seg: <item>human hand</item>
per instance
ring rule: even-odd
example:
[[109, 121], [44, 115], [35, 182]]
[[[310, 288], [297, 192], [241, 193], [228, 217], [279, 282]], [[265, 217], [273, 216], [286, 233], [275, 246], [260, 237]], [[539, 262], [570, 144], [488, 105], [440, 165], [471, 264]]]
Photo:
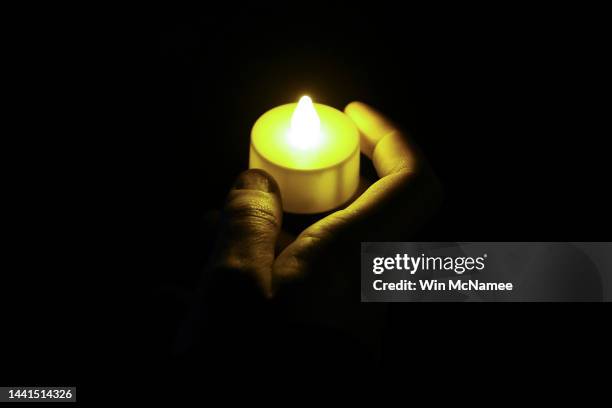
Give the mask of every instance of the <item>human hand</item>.
[[[301, 362], [309, 364], [322, 358], [338, 359], [343, 353], [345, 364], [354, 364], [351, 344], [366, 347], [374, 356], [380, 348], [386, 313], [386, 304], [370, 304], [364, 308], [360, 301], [360, 242], [407, 240], [438, 206], [441, 199], [440, 185], [424, 158], [409, 138], [382, 115], [363, 103], [353, 101], [344, 110], [359, 128], [361, 152], [372, 161], [379, 179], [371, 184], [364, 180], [362, 192], [352, 203], [318, 220], [294, 237], [283, 228], [283, 214], [279, 188], [273, 178], [262, 170], [251, 169], [240, 174], [228, 195], [218, 226], [219, 232], [194, 312], [185, 323], [179, 343], [183, 349], [200, 348], [211, 350], [225, 364], [228, 358], [246, 360], [263, 359], [267, 365], [276, 356], [292, 355], [292, 362], [297, 358], [296, 349], [300, 350]], [[312, 346], [315, 341], [322, 341], [324, 346]]]
[[362, 153], [371, 159], [379, 178], [349, 205], [326, 216], [308, 227], [284, 248], [278, 237], [287, 238], [281, 231], [283, 213], [278, 186], [271, 176], [261, 170], [248, 170], [241, 174], [228, 196], [221, 220], [221, 230], [211, 267], [213, 274], [223, 274], [222, 279], [239, 277], [254, 284], [265, 298], [273, 298], [286, 289], [298, 287], [317, 267], [326, 256], [336, 257], [349, 250], [354, 258], [358, 258], [359, 242], [370, 241], [391, 241], [411, 236], [441, 202], [441, 188], [434, 174], [422, 155], [407, 135], [399, 130], [385, 117], [364, 103], [352, 102], [344, 109], [360, 131], [360, 144]]

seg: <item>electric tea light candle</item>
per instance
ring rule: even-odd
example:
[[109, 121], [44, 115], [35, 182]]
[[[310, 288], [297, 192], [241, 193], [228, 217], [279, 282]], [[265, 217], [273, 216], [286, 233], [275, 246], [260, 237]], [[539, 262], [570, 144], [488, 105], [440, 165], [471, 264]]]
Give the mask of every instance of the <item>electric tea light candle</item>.
[[280, 188], [284, 212], [307, 214], [323, 212], [337, 208], [348, 201], [356, 192], [359, 182], [359, 134], [355, 125], [343, 112], [322, 104], [314, 104], [309, 96], [303, 96], [298, 103], [288, 104], [274, 108], [263, 114], [252, 128], [249, 167], [264, 170], [274, 177]]

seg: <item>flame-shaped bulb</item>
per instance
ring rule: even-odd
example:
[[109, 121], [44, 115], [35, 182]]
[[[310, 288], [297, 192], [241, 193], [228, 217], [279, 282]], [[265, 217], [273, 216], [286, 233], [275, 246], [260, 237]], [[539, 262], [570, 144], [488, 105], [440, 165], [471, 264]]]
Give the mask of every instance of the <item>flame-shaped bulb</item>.
[[290, 144], [301, 149], [307, 149], [315, 147], [319, 145], [321, 141], [320, 120], [314, 107], [312, 100], [309, 96], [302, 96], [299, 101], [293, 113], [291, 120], [291, 128], [288, 137]]

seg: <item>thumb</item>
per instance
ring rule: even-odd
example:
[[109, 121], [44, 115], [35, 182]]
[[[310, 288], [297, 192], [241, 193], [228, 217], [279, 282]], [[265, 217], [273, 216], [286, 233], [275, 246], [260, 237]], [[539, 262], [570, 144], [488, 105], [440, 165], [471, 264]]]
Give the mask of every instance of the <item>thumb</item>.
[[213, 258], [212, 267], [216, 274], [224, 275], [217, 278], [232, 281], [239, 279], [246, 279], [255, 283], [266, 297], [271, 297], [271, 272], [275, 254], [275, 246], [282, 220], [282, 208], [279, 188], [274, 179], [263, 170], [251, 169], [240, 174], [228, 195], [221, 217], [220, 234], [217, 241]]

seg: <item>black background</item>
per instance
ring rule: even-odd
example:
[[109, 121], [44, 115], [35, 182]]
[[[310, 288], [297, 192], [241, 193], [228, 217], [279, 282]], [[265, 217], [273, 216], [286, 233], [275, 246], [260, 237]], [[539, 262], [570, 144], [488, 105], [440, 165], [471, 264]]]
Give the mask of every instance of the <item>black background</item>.
[[[426, 154], [443, 183], [446, 198], [442, 209], [413, 240], [558, 241], [595, 241], [608, 239], [610, 199], [605, 190], [610, 173], [600, 119], [603, 107], [598, 101], [603, 57], [600, 46], [601, 26], [581, 15], [562, 10], [483, 10], [427, 10], [383, 10], [354, 13], [320, 9], [279, 14], [268, 10], [238, 10], [224, 15], [166, 12], [152, 24], [160, 40], [159, 54], [154, 54], [149, 94], [155, 102], [152, 131], [144, 136], [153, 142], [153, 190], [164, 214], [159, 250], [156, 254], [158, 284], [182, 286], [198, 275], [205, 258], [209, 230], [198, 236], [198, 226], [206, 210], [219, 208], [234, 177], [247, 167], [250, 127], [263, 112], [307, 93], [317, 101], [342, 109], [350, 100], [362, 100], [381, 110], [411, 133]], [[522, 314], [526, 306], [513, 307], [490, 306], [462, 311], [459, 318], [453, 306], [392, 305], [386, 348], [386, 366], [393, 365], [395, 352], [410, 344], [412, 349], [443, 350], [457, 343], [456, 335], [466, 334], [468, 347], [482, 347], [482, 335], [513, 356], [523, 356], [522, 346], [528, 345], [550, 364], [557, 358], [555, 342], [579, 332], [595, 344], [602, 339], [599, 326], [594, 326], [576, 309], [551, 310], [541, 306]], [[161, 300], [155, 315], [174, 321], [166, 300]], [[399, 357], [398, 364], [411, 362], [411, 357]]]
[[[385, 113], [413, 135], [443, 183], [446, 199], [440, 212], [413, 239], [417, 241], [609, 241], [609, 124], [603, 121], [603, 26], [594, 13], [557, 9], [501, 9], [471, 8], [344, 10], [315, 6], [311, 9], [288, 9], [283, 13], [251, 8], [222, 13], [200, 10], [143, 9], [128, 19], [130, 36], [121, 39], [121, 53], [111, 61], [121, 80], [100, 108], [103, 118], [80, 129], [90, 135], [104, 127], [107, 137], [94, 138], [94, 146], [74, 154], [61, 148], [63, 157], [85, 161], [103, 145], [110, 147], [97, 170], [110, 194], [94, 194], [92, 200], [104, 208], [77, 212], [81, 189], [95, 184], [83, 174], [71, 184], [58, 188], [54, 177], [43, 178], [40, 189], [57, 201], [41, 215], [34, 205], [28, 231], [20, 230], [31, 248], [44, 248], [28, 276], [28, 288], [12, 289], [6, 305], [22, 335], [7, 336], [16, 361], [11, 366], [19, 384], [32, 378], [81, 386], [92, 393], [103, 379], [142, 375], [144, 367], [165, 376], [175, 329], [185, 308], [177, 294], [187, 292], [204, 265], [212, 231], [201, 228], [206, 211], [219, 208], [234, 178], [247, 167], [250, 127], [264, 111], [308, 93], [314, 100], [341, 109], [352, 100], [365, 101]], [[550, 369], [568, 361], [584, 363], [600, 358], [594, 346], [604, 344], [603, 309], [586, 305], [426, 305], [394, 304], [391, 316], [410, 315], [410, 323], [391, 327], [385, 354], [409, 347], [431, 357], [428, 363], [397, 353], [398, 363], [426, 370], [449, 362], [428, 354], [461, 344], [468, 351], [490, 346], [509, 355], [505, 362], [517, 368], [534, 363]], [[97, 223], [112, 209], [122, 213], [110, 231], [99, 228]], [[75, 241], [96, 254], [79, 249], [69, 264], [61, 262]], [[49, 316], [71, 318], [77, 323], [61, 331]], [[107, 126], [105, 118], [129, 118], [129, 123]], [[53, 228], [60, 227], [70, 240], [58, 242]], [[580, 358], [566, 351], [580, 339]], [[83, 309], [91, 303], [103, 324]], [[44, 324], [34, 329], [27, 321], [34, 315]], [[129, 257], [120, 261], [108, 260], [115, 252]], [[469, 364], [484, 367], [492, 362], [475, 359]], [[94, 83], [101, 77], [93, 74], [80, 83]], [[125, 172], [115, 167], [122, 158], [127, 163]], [[92, 292], [102, 292], [101, 301], [89, 299]], [[32, 251], [22, 254], [24, 271]], [[60, 175], [77, 172], [64, 164]], [[124, 308], [117, 295], [128, 297]], [[18, 358], [28, 350], [31, 357]]]

